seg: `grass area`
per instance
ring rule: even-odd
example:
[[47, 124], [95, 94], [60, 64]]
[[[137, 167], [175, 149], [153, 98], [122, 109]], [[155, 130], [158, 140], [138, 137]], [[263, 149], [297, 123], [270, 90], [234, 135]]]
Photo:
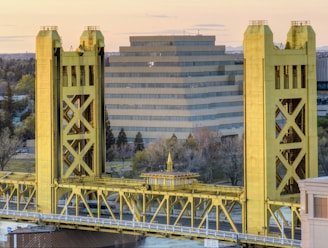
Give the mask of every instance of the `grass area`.
[[35, 171], [35, 159], [11, 159], [8, 163], [5, 168], [5, 171], [19, 172], [30, 173], [34, 173]]

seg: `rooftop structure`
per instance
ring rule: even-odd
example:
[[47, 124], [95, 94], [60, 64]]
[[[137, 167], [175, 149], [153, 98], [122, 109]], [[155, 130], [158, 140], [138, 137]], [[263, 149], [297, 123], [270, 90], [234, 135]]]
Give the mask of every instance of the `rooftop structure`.
[[166, 171], [162, 171], [146, 173], [143, 173], [139, 176], [146, 179], [146, 183], [147, 187], [149, 187], [153, 189], [158, 189], [161, 187], [176, 189], [185, 187], [186, 186], [191, 185], [196, 182], [194, 179], [200, 176], [199, 175], [198, 173], [184, 172], [175, 172], [173, 169], [173, 163], [171, 158], [171, 154], [169, 152], [167, 163], [167, 169]]
[[120, 55], [109, 57], [110, 66], [105, 68], [105, 102], [114, 135], [118, 134], [122, 127], [126, 133], [129, 141], [133, 141], [139, 131], [146, 143], [159, 138], [169, 138], [174, 134], [180, 139], [185, 139], [199, 127], [208, 127], [225, 135], [234, 135], [243, 133], [243, 101], [242, 96], [243, 66], [236, 64], [235, 55], [226, 55], [224, 46], [215, 46], [215, 36], [140, 36], [130, 37], [131, 47], [120, 47]]

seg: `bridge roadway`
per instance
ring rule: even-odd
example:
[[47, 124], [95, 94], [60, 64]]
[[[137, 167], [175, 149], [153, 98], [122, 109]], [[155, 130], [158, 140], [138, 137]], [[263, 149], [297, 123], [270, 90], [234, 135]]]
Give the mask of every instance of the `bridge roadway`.
[[301, 241], [299, 240], [280, 238], [269, 236], [254, 235], [227, 231], [222, 231], [204, 228], [195, 228], [184, 226], [167, 225], [165, 224], [140, 222], [125, 220], [119, 220], [104, 218], [94, 218], [82, 216], [65, 215], [57, 214], [48, 214], [35, 212], [31, 212], [11, 210], [0, 210], [0, 215], [1, 219], [11, 221], [17, 221], [31, 223], [36, 223], [50, 225], [54, 225], [62, 228], [87, 230], [92, 231], [114, 232], [118, 230], [127, 233], [138, 235], [142, 235], [189, 239], [199, 240], [204, 239], [213, 239], [236, 244], [249, 244], [270, 246], [279, 247], [301, 247]]
[[[229, 222], [224, 220], [220, 220], [220, 230], [225, 231], [231, 232], [231, 226]], [[215, 230], [216, 226], [216, 220], [210, 217], [209, 217], [207, 221], [207, 227], [209, 229]], [[180, 222], [180, 226], [184, 226], [188, 227], [190, 223], [190, 219], [188, 216], [184, 216]], [[122, 220], [127, 221], [133, 220], [133, 215], [128, 211], [126, 211], [122, 216]], [[155, 223], [165, 224], [166, 222], [166, 216], [164, 214], [157, 216], [157, 222]], [[284, 228], [284, 233], [285, 233], [287, 237], [291, 237], [291, 228], [288, 226]], [[295, 234], [296, 240], [301, 240], [301, 229], [296, 229]], [[151, 223], [152, 213], [147, 213], [147, 215], [145, 221], [147, 223]], [[178, 216], [173, 214], [171, 217], [170, 224], [173, 225], [177, 217]], [[281, 232], [280, 231], [277, 227], [272, 226], [271, 228], [272, 232], [277, 233]], [[199, 227], [200, 221], [201, 223], [201, 218], [195, 218], [195, 226]], [[238, 230], [242, 230], [242, 224], [240, 223], [235, 222], [235, 224]], [[106, 214], [102, 214], [100, 218], [110, 218], [110, 215]], [[75, 215], [75, 212], [70, 209], [68, 211], [69, 216], [70, 215]], [[119, 213], [115, 212], [115, 219], [120, 219]], [[89, 215], [85, 214], [80, 213], [80, 216], [87, 216]], [[58, 209], [61, 210], [63, 206], [59, 206]], [[206, 224], [205, 224], [200, 228], [205, 228]]]

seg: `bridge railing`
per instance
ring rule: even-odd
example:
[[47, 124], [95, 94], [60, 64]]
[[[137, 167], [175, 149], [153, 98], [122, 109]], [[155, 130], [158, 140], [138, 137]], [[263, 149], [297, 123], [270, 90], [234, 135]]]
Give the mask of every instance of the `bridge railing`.
[[209, 229], [201, 228], [195, 228], [184, 226], [178, 226], [153, 223], [119, 220], [104, 218], [93, 218], [81, 216], [50, 214], [11, 210], [0, 210], [0, 218], [13, 219], [25, 221], [36, 221], [40, 223], [55, 224], [53, 223], [87, 226], [96, 226], [104, 228], [107, 227], [138, 231], [145, 232], [173, 233], [176, 235], [187, 236], [191, 236], [199, 238], [214, 239], [224, 240], [228, 242], [237, 243], [258, 243], [282, 247], [301, 247], [301, 240], [285, 239], [276, 237], [256, 235]]

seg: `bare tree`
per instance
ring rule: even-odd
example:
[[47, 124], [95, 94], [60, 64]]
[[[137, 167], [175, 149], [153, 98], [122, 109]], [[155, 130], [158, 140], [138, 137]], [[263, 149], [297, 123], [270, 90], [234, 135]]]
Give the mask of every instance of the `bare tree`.
[[115, 157], [120, 158], [122, 160], [123, 166], [126, 159], [131, 158], [133, 154], [133, 148], [128, 144], [127, 143], [123, 144], [119, 145], [121, 146], [115, 145], [114, 149]]
[[221, 138], [220, 151], [221, 162], [223, 163], [223, 170], [225, 175], [229, 178], [232, 185], [237, 185], [243, 178], [243, 139], [241, 139], [237, 136], [229, 136]]
[[201, 153], [202, 157], [199, 163], [199, 172], [201, 176], [205, 183], [212, 183], [218, 173], [216, 173], [219, 169], [221, 163], [218, 163], [219, 155], [218, 157], [219, 139], [219, 132], [212, 131], [207, 127], [203, 127], [197, 129], [194, 134], [194, 135], [198, 149]]
[[2, 129], [0, 133], [0, 167], [2, 171], [3, 171], [5, 167], [11, 158], [16, 152], [22, 141], [15, 136], [11, 136], [11, 132], [9, 128], [4, 128], [6, 129]]
[[179, 154], [181, 158], [181, 162], [180, 162], [183, 166], [182, 170], [195, 172], [199, 171], [199, 164], [200, 166], [203, 162], [204, 164], [202, 153], [203, 152], [199, 150], [194, 148], [188, 147], [185, 146], [181, 153]]
[[318, 129], [318, 160], [319, 170], [319, 174], [322, 174], [326, 176], [328, 175], [328, 136], [327, 132], [324, 128], [320, 127]]

